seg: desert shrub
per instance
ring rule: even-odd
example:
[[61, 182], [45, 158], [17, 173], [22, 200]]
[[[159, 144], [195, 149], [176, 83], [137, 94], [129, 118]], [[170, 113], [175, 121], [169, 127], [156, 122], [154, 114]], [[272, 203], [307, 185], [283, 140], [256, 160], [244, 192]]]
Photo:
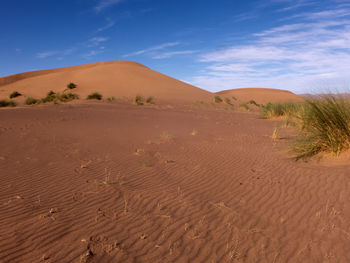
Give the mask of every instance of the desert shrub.
[[231, 98], [236, 101], [238, 99], [234, 96], [231, 97]]
[[10, 100], [0, 100], [0, 107], [15, 107], [16, 105], [16, 103], [14, 101]]
[[106, 99], [108, 102], [111, 102], [115, 100], [115, 97], [113, 96], [109, 97]]
[[254, 106], [260, 107], [260, 104], [257, 103], [253, 100], [249, 100], [251, 101], [247, 102], [247, 104], [256, 105]]
[[77, 85], [75, 83], [71, 82], [68, 84], [67, 85], [67, 89], [71, 89], [69, 90], [77, 88]]
[[139, 106], [144, 105], [144, 101], [143, 103], [144, 100], [142, 96], [138, 95], [137, 95], [134, 100], [134, 104], [135, 104]]
[[151, 104], [155, 104], [154, 98], [151, 96], [146, 99], [146, 103]]
[[292, 117], [298, 115], [299, 113], [303, 108], [303, 104], [301, 103], [293, 103], [287, 102], [289, 103], [269, 103], [263, 106], [262, 107], [262, 117], [267, 119], [280, 117], [284, 116], [288, 117]]
[[249, 106], [245, 103], [241, 103], [239, 106], [239, 108], [249, 111], [250, 111], [250, 110]]
[[42, 98], [41, 101], [43, 103], [51, 102], [55, 100], [56, 98], [56, 93], [52, 91], [49, 91], [46, 96], [47, 97]]
[[223, 101], [221, 97], [219, 96], [214, 96], [213, 101], [213, 102], [218, 103], [222, 103]]
[[231, 100], [228, 98], [224, 98], [224, 102], [229, 105], [232, 105]]
[[25, 104], [28, 105], [39, 104], [40, 102], [40, 100], [30, 97], [29, 97], [25, 100]]
[[338, 99], [332, 96], [322, 97], [322, 100], [307, 100], [303, 106], [303, 110], [299, 110], [299, 114], [296, 118], [298, 122], [301, 132], [298, 138], [293, 145], [294, 150], [298, 153], [295, 159], [306, 159], [321, 152], [331, 152], [338, 155], [343, 151], [349, 149], [350, 143], [350, 103], [342, 99]]
[[11, 93], [9, 97], [10, 99], [18, 97], [22, 95], [22, 94], [16, 91], [15, 91]]
[[94, 92], [90, 94], [87, 96], [88, 101], [89, 100], [95, 99], [98, 100], [102, 100], [102, 96], [103, 97], [100, 93], [96, 92]]
[[58, 101], [64, 102], [68, 102], [77, 99], [79, 99], [79, 95], [74, 93], [68, 92], [70, 93], [56, 93], [52, 91], [51, 91], [49, 92], [48, 92], [47, 96], [41, 99], [40, 102], [44, 103], [51, 102], [60, 102]]

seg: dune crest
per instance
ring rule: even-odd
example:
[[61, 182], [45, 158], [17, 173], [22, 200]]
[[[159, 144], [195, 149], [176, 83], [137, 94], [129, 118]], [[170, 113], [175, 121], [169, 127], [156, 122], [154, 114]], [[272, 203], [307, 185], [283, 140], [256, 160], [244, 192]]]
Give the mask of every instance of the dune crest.
[[258, 103], [262, 103], [264, 104], [270, 102], [274, 103], [275, 102], [298, 102], [303, 101], [303, 98], [289, 91], [285, 90], [276, 89], [260, 88], [240, 88], [238, 89], [227, 90], [221, 91], [216, 93], [217, 95], [225, 97], [229, 97], [233, 96], [242, 101], [254, 100]]

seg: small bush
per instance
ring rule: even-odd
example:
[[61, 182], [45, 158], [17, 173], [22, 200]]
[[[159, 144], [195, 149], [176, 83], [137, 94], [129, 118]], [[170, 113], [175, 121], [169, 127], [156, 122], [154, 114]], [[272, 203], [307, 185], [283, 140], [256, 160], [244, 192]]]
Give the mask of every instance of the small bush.
[[220, 96], [216, 96], [213, 98], [213, 102], [216, 103], [222, 103], [223, 101], [221, 97]]
[[239, 106], [239, 108], [249, 111], [250, 111], [250, 110], [249, 106], [245, 103], [241, 103]]
[[77, 99], [79, 99], [79, 95], [74, 93], [56, 93], [52, 91], [49, 91], [46, 97], [41, 99], [40, 102], [44, 103], [51, 102], [60, 102], [58, 101], [64, 102], [68, 102]]
[[40, 103], [40, 100], [30, 97], [29, 97], [25, 100], [25, 104], [27, 105], [31, 105]]
[[11, 93], [9, 97], [10, 99], [18, 97], [22, 95], [22, 94], [16, 91], [15, 91]]
[[75, 83], [71, 82], [68, 84], [67, 85], [67, 89], [71, 89], [69, 90], [77, 88], [77, 85]]
[[109, 97], [106, 99], [108, 102], [111, 102], [115, 100], [115, 97], [113, 96]]
[[134, 104], [135, 104], [139, 106], [144, 105], [144, 101], [143, 103], [144, 100], [142, 96], [138, 95], [137, 95], [134, 100]]
[[254, 106], [260, 107], [260, 104], [256, 103], [254, 100], [250, 100], [247, 104], [256, 105]]
[[16, 103], [14, 101], [10, 100], [0, 100], [0, 107], [15, 107], [16, 105]]
[[229, 105], [232, 105], [231, 100], [228, 98], [224, 98], [224, 102]]
[[238, 99], [234, 96], [231, 97], [231, 98], [236, 101]]
[[96, 99], [97, 100], [102, 100], [102, 96], [103, 97], [100, 93], [96, 92], [89, 94], [87, 97], [88, 100]]
[[146, 103], [151, 104], [155, 104], [154, 98], [151, 96], [146, 99]]

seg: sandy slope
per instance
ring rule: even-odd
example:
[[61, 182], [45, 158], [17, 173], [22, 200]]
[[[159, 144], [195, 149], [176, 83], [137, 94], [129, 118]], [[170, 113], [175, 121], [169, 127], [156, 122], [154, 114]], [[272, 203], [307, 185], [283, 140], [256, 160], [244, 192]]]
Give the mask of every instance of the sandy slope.
[[276, 121], [260, 120], [256, 114], [180, 107], [170, 109], [159, 105], [143, 107], [120, 103], [94, 103], [90, 104], [54, 105], [1, 110], [0, 116], [0, 262], [39, 262], [45, 256], [47, 262], [278, 262], [350, 262], [350, 251], [348, 247], [350, 236], [350, 218], [349, 167], [324, 167], [292, 161], [279, 152], [284, 140], [273, 142], [270, 137]]
[[48, 91], [52, 90], [56, 92], [63, 91], [68, 83], [73, 82], [79, 86], [73, 91], [79, 94], [83, 99], [92, 92], [97, 91], [106, 97], [110, 96], [121, 97], [133, 97], [137, 95], [152, 96], [157, 100], [186, 101], [192, 102], [196, 100], [210, 100], [212, 96], [211, 93], [177, 80], [150, 69], [138, 63], [127, 61], [110, 61], [57, 69], [23, 73], [11, 76], [0, 78], [0, 98], [7, 98], [11, 92], [15, 90], [27, 96], [38, 98], [44, 97]]
[[270, 102], [299, 102], [303, 100], [301, 97], [289, 91], [283, 90], [274, 89], [260, 88], [244, 88], [240, 89], [236, 89], [221, 91], [215, 94], [225, 97], [230, 97], [235, 96], [238, 100], [246, 102], [250, 100], [254, 100], [258, 103], [263, 104]]

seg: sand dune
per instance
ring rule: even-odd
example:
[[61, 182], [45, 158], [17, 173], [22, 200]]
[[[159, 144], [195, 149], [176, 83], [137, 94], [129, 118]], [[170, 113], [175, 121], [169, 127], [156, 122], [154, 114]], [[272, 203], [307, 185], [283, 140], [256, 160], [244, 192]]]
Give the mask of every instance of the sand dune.
[[138, 63], [127, 61], [109, 61], [78, 66], [24, 73], [0, 78], [0, 97], [4, 98], [9, 96], [10, 93], [15, 90], [27, 96], [39, 98], [45, 96], [48, 91], [52, 90], [56, 92], [63, 91], [69, 82], [75, 82], [79, 87], [73, 91], [79, 94], [83, 99], [89, 94], [96, 91], [106, 97], [110, 96], [121, 97], [133, 97], [137, 95], [152, 96], [157, 100], [183, 101], [208, 100], [212, 97], [211, 93], [167, 76], [151, 69]]
[[273, 102], [298, 102], [303, 101], [303, 98], [289, 91], [276, 89], [258, 88], [244, 88], [240, 89], [236, 89], [221, 91], [215, 94], [225, 97], [230, 97], [235, 96], [238, 100], [243, 101], [255, 100], [258, 104], [259, 103], [265, 104], [269, 102], [275, 103]]

